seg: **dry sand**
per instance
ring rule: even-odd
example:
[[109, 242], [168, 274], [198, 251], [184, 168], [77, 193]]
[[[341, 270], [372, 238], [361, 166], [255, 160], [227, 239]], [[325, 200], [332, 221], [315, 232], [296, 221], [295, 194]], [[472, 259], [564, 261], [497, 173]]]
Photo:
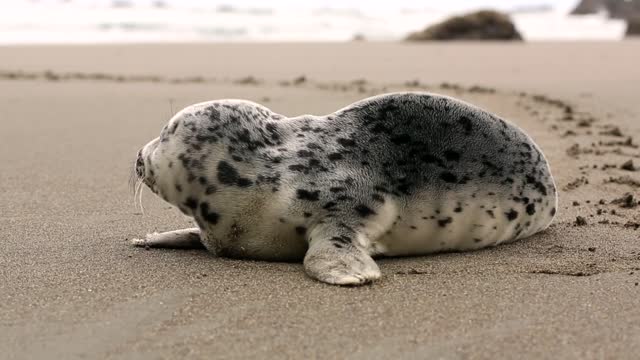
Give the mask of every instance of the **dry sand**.
[[[640, 70], [640, 41], [614, 43], [536, 44], [376, 44], [198, 45], [0, 48], [0, 272], [0, 357], [12, 359], [95, 358], [415, 358], [478, 359], [517, 358], [633, 359], [640, 353], [640, 216], [634, 200], [640, 195], [640, 172], [620, 168], [629, 159], [640, 167]], [[527, 130], [548, 156], [560, 191], [558, 219], [548, 230], [525, 241], [476, 252], [381, 260], [382, 280], [370, 286], [349, 289], [324, 285], [306, 278], [300, 264], [266, 263], [215, 258], [203, 251], [147, 250], [130, 247], [127, 240], [153, 230], [163, 231], [188, 226], [190, 221], [146, 192], [144, 216], [136, 210], [126, 182], [137, 148], [156, 136], [173, 111], [196, 101], [232, 97], [256, 100], [283, 114], [326, 113], [371, 94], [402, 89], [425, 90], [457, 96], [504, 116]], [[634, 197], [612, 204], [629, 191]], [[587, 225], [574, 225], [579, 215]]]

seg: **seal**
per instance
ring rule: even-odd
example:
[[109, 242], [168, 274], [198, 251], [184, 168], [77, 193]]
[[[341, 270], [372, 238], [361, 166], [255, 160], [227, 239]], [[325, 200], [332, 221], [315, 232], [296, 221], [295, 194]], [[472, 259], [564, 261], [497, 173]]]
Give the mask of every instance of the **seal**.
[[197, 228], [148, 235], [145, 239], [133, 239], [134, 245], [154, 247], [204, 247], [216, 255], [237, 258], [276, 261], [303, 261], [306, 273], [314, 279], [331, 284], [358, 285], [378, 279], [381, 273], [373, 257], [419, 255], [436, 252], [479, 249], [527, 237], [548, 227], [556, 213], [557, 191], [548, 164], [540, 148], [517, 126], [486, 111], [456, 99], [429, 93], [406, 92], [381, 95], [362, 100], [326, 116], [305, 115], [288, 118], [253, 102], [238, 100], [218, 100], [191, 105], [177, 113], [162, 130], [160, 136], [140, 149], [134, 166], [135, 176], [156, 194], [195, 220]]

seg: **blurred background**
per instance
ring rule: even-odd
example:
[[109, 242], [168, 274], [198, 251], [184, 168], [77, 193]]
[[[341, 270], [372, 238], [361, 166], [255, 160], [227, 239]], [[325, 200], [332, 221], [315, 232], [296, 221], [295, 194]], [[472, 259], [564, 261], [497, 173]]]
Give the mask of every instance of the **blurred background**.
[[4, 3], [0, 18], [0, 44], [89, 43], [230, 42], [323, 42], [360, 40], [389, 41], [403, 39], [409, 34], [458, 14], [480, 9], [489, 9], [501, 11], [510, 17], [522, 38], [527, 41], [619, 40], [625, 37], [640, 13], [640, 0], [459, 0], [437, 1], [400, 0], [380, 2], [361, 0], [309, 0], [305, 1], [285, 0], [265, 1], [249, 0], [224, 1], [220, 0], [12, 0]]
[[[214, 358], [443, 359], [639, 359], [640, 350], [640, 204], [640, 70], [640, 36], [640, 0], [274, 0], [1, 0], [0, 15], [0, 311], [0, 359], [209, 359]], [[201, 101], [235, 98], [255, 101], [283, 115], [328, 114], [366, 97], [397, 91], [424, 91], [454, 96], [517, 123], [543, 149], [561, 195], [555, 224], [536, 238], [481, 252], [381, 260], [382, 281], [362, 289], [333, 289], [305, 278], [301, 264], [232, 261], [197, 251], [133, 249], [129, 240], [151, 232], [193, 227], [193, 223], [160, 198], [144, 192], [144, 213], [135, 205], [128, 182], [138, 149], [156, 136], [178, 110]]]

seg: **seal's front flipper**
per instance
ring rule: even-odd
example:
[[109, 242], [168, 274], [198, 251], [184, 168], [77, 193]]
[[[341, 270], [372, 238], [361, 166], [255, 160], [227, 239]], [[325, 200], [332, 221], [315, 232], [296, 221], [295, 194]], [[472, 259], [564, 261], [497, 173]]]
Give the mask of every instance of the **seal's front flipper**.
[[163, 248], [184, 249], [205, 249], [200, 239], [200, 229], [196, 228], [190, 228], [188, 229], [184, 229], [160, 233], [147, 234], [144, 239], [132, 239], [131, 242], [134, 246], [143, 247]]
[[356, 243], [355, 234], [349, 234], [342, 231], [334, 232], [323, 229], [318, 231], [312, 231], [309, 247], [304, 259], [304, 267], [307, 274], [311, 277], [322, 282], [338, 285], [360, 285], [368, 283], [380, 278], [381, 274], [377, 265], [370, 255], [364, 250], [362, 245]]

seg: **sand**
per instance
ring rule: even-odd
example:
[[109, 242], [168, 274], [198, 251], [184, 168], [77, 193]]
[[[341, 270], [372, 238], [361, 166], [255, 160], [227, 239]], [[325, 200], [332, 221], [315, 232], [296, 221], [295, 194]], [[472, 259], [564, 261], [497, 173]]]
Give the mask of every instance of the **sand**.
[[[0, 297], [0, 357], [12, 359], [92, 358], [338, 358], [481, 359], [517, 358], [633, 359], [640, 353], [640, 215], [635, 201], [640, 195], [640, 128], [639, 73], [640, 40], [615, 43], [507, 44], [281, 44], [46, 47], [0, 47]], [[164, 231], [189, 226], [191, 221], [147, 192], [144, 197], [145, 214], [135, 207], [126, 181], [137, 149], [156, 135], [172, 113], [189, 103], [218, 98], [244, 98], [258, 101], [285, 115], [328, 113], [368, 95], [401, 89], [432, 91], [456, 96], [508, 118], [526, 130], [545, 151], [560, 191], [559, 213], [551, 228], [526, 240], [481, 251], [378, 261], [384, 277], [375, 284], [358, 288], [331, 287], [308, 279], [299, 264], [241, 261], [216, 258], [203, 251], [149, 250], [130, 247], [127, 240], [150, 231]]]

